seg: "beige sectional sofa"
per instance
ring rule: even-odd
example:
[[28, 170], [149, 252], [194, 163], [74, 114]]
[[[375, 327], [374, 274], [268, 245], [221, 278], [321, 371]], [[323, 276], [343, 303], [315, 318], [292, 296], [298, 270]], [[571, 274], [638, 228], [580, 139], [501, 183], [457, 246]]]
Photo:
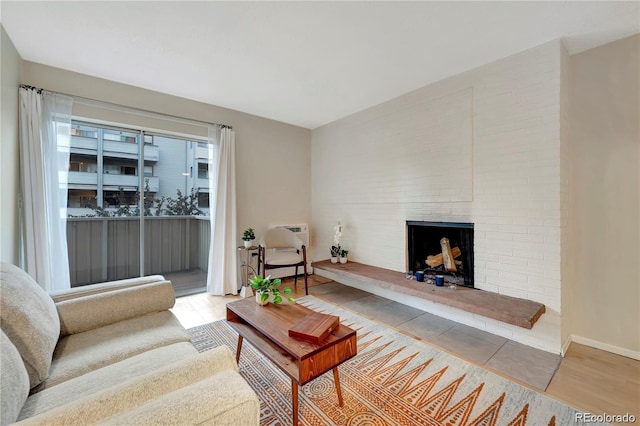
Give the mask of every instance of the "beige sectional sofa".
[[2, 425], [14, 423], [25, 424], [157, 424], [161, 423], [184, 424], [255, 425], [259, 424], [259, 403], [256, 395], [239, 374], [234, 356], [226, 346], [199, 354], [191, 344], [188, 334], [169, 310], [176, 301], [171, 283], [159, 275], [76, 288], [50, 296], [21, 269], [3, 262], [0, 266], [0, 420]]

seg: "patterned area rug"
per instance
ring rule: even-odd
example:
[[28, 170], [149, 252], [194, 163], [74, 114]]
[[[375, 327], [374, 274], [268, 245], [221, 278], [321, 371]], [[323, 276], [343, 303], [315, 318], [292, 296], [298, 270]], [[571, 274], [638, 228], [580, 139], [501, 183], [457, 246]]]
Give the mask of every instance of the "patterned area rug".
[[[575, 409], [503, 378], [497, 375], [393, 330], [310, 296], [296, 300], [301, 304], [317, 311], [339, 315], [342, 323], [356, 330], [358, 335], [358, 355], [338, 367], [345, 407], [339, 408], [331, 371], [300, 388], [300, 425], [371, 425], [566, 425], [575, 424]], [[257, 393], [261, 402], [261, 425], [291, 425], [291, 380], [245, 341], [239, 364], [240, 372]], [[227, 345], [235, 352], [238, 336], [223, 320], [190, 329], [193, 344], [200, 352], [221, 345]]]

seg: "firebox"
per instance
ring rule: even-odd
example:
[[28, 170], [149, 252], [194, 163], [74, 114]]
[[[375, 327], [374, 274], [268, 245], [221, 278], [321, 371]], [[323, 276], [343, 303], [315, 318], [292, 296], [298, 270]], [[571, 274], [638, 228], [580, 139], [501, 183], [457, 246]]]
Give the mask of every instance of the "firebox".
[[431, 278], [435, 275], [444, 275], [447, 283], [470, 287], [474, 288], [474, 223], [412, 221], [407, 221], [408, 259], [408, 269], [415, 273], [417, 271], [424, 271], [425, 276]]

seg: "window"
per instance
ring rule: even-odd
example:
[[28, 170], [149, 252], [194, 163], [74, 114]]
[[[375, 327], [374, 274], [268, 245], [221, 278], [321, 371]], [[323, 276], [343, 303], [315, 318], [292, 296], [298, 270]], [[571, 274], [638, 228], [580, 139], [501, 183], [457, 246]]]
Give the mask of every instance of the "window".
[[96, 207], [96, 190], [88, 190], [68, 189], [68, 207], [90, 209]]
[[71, 131], [71, 137], [75, 136], [84, 138], [88, 138], [97, 139], [98, 131], [96, 127], [90, 126], [75, 122], [72, 122]]
[[201, 208], [209, 208], [209, 193], [198, 192], [198, 206]]
[[107, 174], [120, 174], [120, 167], [119, 165], [111, 164], [105, 164], [104, 167], [104, 173]]
[[200, 163], [198, 163], [198, 178], [201, 179], [208, 179], [208, 164]]
[[85, 157], [72, 155], [68, 164], [68, 171], [73, 172], [96, 173], [96, 169], [97, 169], [95, 161]]
[[104, 207], [118, 208], [128, 206], [134, 206], [138, 204], [137, 195], [138, 195], [137, 191], [126, 191], [123, 189], [116, 191], [104, 191]]
[[136, 167], [130, 166], [121, 166], [120, 169], [120, 174], [127, 175], [137, 175], [136, 171]]
[[147, 177], [153, 177], [153, 166], [144, 166], [144, 176]]

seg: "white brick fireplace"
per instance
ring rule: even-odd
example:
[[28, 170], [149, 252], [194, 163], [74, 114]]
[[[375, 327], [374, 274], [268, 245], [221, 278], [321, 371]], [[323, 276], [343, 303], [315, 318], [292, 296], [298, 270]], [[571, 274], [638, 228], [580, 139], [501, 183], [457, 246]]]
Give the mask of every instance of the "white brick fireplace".
[[561, 255], [566, 201], [564, 139], [561, 129], [561, 75], [566, 53], [558, 40], [433, 84], [314, 130], [312, 134], [312, 204], [314, 237], [312, 243], [313, 260], [328, 259], [335, 223], [340, 219], [344, 225], [343, 246], [349, 249], [351, 260], [397, 271], [406, 271], [406, 220], [461, 222], [475, 223], [475, 288], [545, 303], [547, 311], [531, 331], [453, 309], [413, 300], [396, 299], [442, 316], [556, 353], [560, 353]]

